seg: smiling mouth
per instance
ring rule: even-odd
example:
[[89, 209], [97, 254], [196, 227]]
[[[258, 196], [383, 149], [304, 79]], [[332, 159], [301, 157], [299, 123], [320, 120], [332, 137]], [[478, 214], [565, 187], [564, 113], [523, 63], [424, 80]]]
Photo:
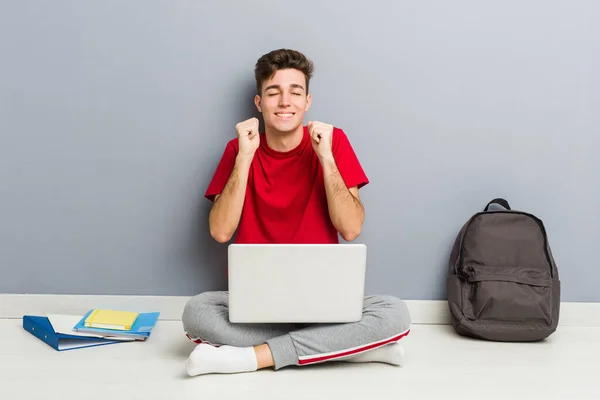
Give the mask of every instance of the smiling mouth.
[[280, 118], [284, 119], [288, 119], [293, 117], [295, 113], [276, 113], [274, 114]]

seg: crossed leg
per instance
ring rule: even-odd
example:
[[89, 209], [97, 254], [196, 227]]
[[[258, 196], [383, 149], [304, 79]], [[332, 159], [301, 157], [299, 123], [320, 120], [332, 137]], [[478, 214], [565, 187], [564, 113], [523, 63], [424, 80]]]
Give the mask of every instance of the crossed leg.
[[185, 331], [189, 338], [199, 344], [189, 357], [187, 364], [189, 375], [197, 375], [203, 373], [231, 373], [252, 371], [267, 367], [278, 369], [291, 365], [306, 365], [331, 361], [367, 362], [378, 361], [397, 365], [401, 364], [403, 352], [397, 342], [409, 333], [411, 320], [407, 307], [401, 300], [390, 296], [366, 296], [363, 305], [363, 316], [361, 321], [343, 324], [319, 324], [309, 325], [287, 324], [231, 324], [228, 318], [228, 292], [207, 292], [191, 298], [185, 307], [182, 319]]

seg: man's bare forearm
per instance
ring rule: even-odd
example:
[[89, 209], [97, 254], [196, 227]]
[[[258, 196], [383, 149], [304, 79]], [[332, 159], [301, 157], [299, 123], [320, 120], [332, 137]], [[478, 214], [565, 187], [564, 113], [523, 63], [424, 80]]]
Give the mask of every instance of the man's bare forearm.
[[247, 183], [252, 157], [239, 154], [237, 155], [234, 167], [226, 186], [213, 205], [209, 215], [209, 223], [211, 236], [219, 242], [223, 243], [230, 240], [238, 226], [242, 211], [245, 198]]
[[321, 160], [324, 176], [324, 180], [330, 217], [334, 226], [342, 236], [344, 240], [351, 241], [357, 238], [361, 232], [364, 219], [364, 209], [359, 199], [355, 197], [347, 187], [338, 169], [333, 157], [328, 157]]

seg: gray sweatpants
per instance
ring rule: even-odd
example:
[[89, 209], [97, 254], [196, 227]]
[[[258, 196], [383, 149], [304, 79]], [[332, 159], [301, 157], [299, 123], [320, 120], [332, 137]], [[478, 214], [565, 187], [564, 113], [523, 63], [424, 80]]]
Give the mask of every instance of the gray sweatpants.
[[362, 321], [340, 324], [234, 324], [228, 321], [228, 291], [220, 292], [206, 292], [191, 298], [185, 306], [182, 319], [184, 329], [188, 337], [196, 343], [206, 343], [214, 345], [229, 345], [239, 347], [248, 347], [267, 343], [271, 349], [276, 370], [290, 365], [305, 365], [347, 358], [399, 340], [409, 334], [411, 321], [408, 309], [404, 302], [392, 296], [366, 296], [364, 300]]

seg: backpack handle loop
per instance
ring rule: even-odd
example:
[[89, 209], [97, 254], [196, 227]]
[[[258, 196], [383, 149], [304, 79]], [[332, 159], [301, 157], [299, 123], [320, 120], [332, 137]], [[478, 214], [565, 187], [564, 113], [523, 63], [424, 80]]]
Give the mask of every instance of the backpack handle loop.
[[496, 204], [499, 205], [507, 210], [511, 210], [511, 208], [507, 200], [506, 200], [502, 198], [498, 198], [491, 200], [486, 206], [484, 209], [484, 212], [487, 212], [489, 208], [492, 204]]

